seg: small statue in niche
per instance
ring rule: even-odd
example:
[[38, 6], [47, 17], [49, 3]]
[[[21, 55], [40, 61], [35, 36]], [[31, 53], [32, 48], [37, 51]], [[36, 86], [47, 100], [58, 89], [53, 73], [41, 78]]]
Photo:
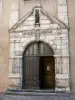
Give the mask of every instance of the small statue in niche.
[[35, 11], [35, 25], [40, 25], [39, 20], [40, 20], [39, 15], [39, 10], [37, 8]]

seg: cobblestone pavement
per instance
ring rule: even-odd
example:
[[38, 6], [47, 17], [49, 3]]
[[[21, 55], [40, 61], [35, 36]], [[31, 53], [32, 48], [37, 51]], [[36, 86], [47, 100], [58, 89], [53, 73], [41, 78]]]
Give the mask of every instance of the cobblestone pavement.
[[1, 95], [0, 96], [0, 100], [75, 100], [75, 95], [73, 95], [63, 96], [62, 94], [60, 95], [54, 95], [40, 96], [26, 96], [12, 95], [3, 95], [5, 96]]

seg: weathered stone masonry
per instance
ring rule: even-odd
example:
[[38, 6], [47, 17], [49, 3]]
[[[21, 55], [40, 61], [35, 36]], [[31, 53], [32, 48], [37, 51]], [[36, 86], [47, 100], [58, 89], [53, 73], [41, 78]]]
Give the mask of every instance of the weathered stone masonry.
[[[9, 77], [11, 81], [9, 84], [9, 87], [12, 88], [21, 88], [22, 84], [22, 55], [24, 50], [27, 45], [33, 41], [39, 41], [37, 40], [43, 41], [49, 45], [54, 50], [55, 64], [55, 79], [56, 85], [55, 90], [58, 91], [70, 91], [69, 74], [70, 76], [69, 69], [69, 58], [68, 41], [68, 24], [67, 9], [67, 5], [66, 0], [57, 0], [58, 14], [58, 19], [54, 18], [52, 15], [48, 15], [43, 9], [43, 8], [38, 6], [33, 8], [34, 9], [30, 12], [24, 17], [16, 24], [9, 30], [10, 34], [10, 72]], [[34, 25], [34, 15], [35, 9], [39, 9], [40, 11], [40, 27], [36, 28]], [[38, 35], [38, 38], [36, 38], [36, 35]]]

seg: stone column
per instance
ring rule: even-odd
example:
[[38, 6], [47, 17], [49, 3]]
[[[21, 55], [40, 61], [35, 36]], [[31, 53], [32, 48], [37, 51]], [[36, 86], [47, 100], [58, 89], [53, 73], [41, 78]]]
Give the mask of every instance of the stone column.
[[65, 0], [57, 0], [58, 13], [58, 19], [62, 21], [64, 23], [68, 25], [68, 21], [67, 10], [67, 1]]
[[[11, 52], [9, 63], [11, 63], [9, 66], [10, 70], [9, 68], [9, 79], [10, 83], [9, 84], [9, 88], [15, 88], [13, 89], [21, 87], [20, 84], [20, 79], [21, 81], [20, 76], [20, 74], [16, 73], [14, 75], [13, 71], [12, 73], [13, 67], [12, 63], [13, 65], [13, 59], [12, 61], [10, 60], [15, 58], [19, 59], [19, 56], [18, 58], [14, 55], [15, 49], [15, 45], [14, 41], [15, 43], [15, 38], [13, 38], [13, 37], [15, 33], [10, 33], [10, 48], [11, 46], [10, 50], [10, 54]], [[19, 15], [18, 11], [19, 13], [18, 0], [11, 0], [11, 10], [9, 22], [9, 27], [11, 28], [14, 24], [18, 22], [18, 16], [19, 18], [18, 13]], [[12, 47], [12, 43], [13, 41], [13, 45]], [[16, 38], [16, 40], [17, 40], [17, 39]], [[12, 52], [13, 52], [13, 53], [12, 54]], [[12, 56], [13, 56], [13, 57], [12, 58]]]
[[16, 0], [13, 0], [11, 8], [11, 12], [9, 25], [10, 29], [16, 22], [17, 24], [19, 17], [19, 9], [18, 0], [14, 1]]

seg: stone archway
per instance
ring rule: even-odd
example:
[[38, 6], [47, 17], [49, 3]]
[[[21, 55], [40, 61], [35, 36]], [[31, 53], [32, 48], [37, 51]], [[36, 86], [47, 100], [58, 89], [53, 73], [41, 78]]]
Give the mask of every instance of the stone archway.
[[[25, 49], [23, 53], [23, 69], [22, 67], [23, 71], [22, 86], [23, 89], [30, 89], [34, 88], [49, 89], [54, 89], [55, 87], [55, 60], [53, 56], [54, 54], [54, 52], [51, 47], [47, 44], [43, 42], [39, 41], [40, 42], [33, 42], [28, 45]], [[44, 81], [45, 78], [45, 83]]]

